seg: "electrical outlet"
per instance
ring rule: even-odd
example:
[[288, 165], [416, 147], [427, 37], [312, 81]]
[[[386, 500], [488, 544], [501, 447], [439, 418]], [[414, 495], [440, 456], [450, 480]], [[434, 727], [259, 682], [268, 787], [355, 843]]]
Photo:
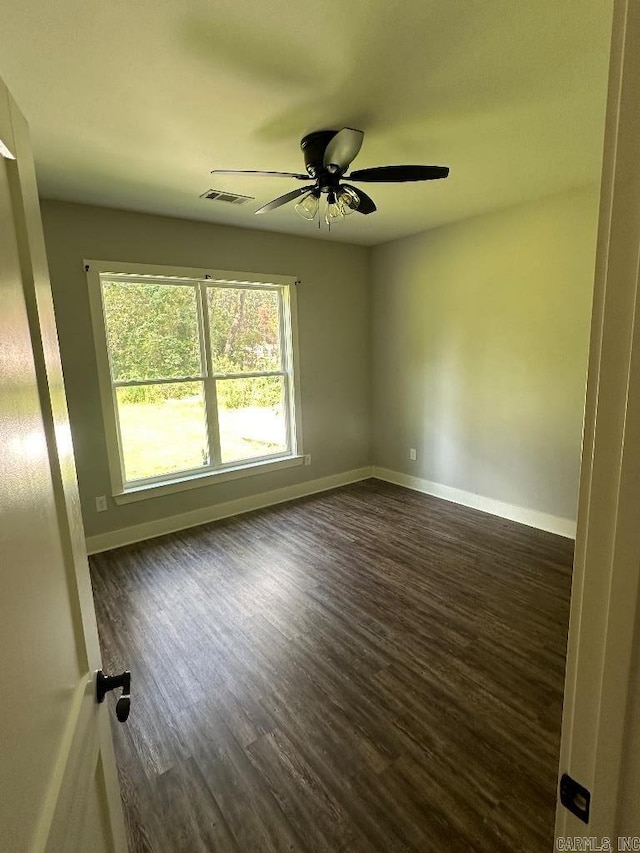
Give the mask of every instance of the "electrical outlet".
[[304, 465], [306, 466], [310, 466], [312, 461], [312, 459], [311, 454], [308, 454], [304, 455]]
[[417, 453], [415, 448], [410, 448], [409, 451], [409, 460], [412, 461], [416, 461], [417, 459]]
[[102, 512], [107, 511], [108, 508], [107, 503], [107, 499], [104, 495], [102, 496], [98, 496], [95, 498], [96, 512]]

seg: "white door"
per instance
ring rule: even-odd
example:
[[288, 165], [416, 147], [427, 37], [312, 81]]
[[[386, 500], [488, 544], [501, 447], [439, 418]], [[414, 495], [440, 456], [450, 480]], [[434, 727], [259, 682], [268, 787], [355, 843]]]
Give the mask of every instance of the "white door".
[[590, 794], [588, 822], [586, 812], [587, 796], [577, 797], [577, 816], [559, 804], [556, 825], [556, 849], [572, 849], [566, 838], [595, 837], [593, 849], [640, 850], [640, 637], [639, 622], [640, 564], [640, 286], [640, 3], [636, 0], [615, 0], [596, 274], [580, 492], [563, 721], [560, 770], [582, 785]]
[[0, 81], [0, 658], [0, 852], [5, 853], [113, 853], [127, 850], [106, 705], [96, 704], [94, 671], [101, 667], [57, 339], [27, 126], [4, 84]]

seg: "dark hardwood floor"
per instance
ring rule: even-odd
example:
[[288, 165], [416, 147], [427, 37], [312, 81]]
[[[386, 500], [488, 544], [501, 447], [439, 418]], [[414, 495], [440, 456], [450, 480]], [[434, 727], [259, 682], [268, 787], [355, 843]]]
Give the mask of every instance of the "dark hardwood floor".
[[148, 851], [239, 853], [379, 853], [469, 851], [539, 853], [553, 850], [553, 824], [572, 554], [571, 541], [373, 480], [92, 557], [91, 562], [105, 670], [132, 670], [132, 710], [126, 725], [114, 724], [117, 757], [132, 853]]

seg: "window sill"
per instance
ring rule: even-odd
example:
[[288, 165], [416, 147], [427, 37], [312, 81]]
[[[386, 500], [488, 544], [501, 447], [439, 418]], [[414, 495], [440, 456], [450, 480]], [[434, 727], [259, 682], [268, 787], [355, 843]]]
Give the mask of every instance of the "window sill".
[[270, 461], [244, 464], [216, 471], [168, 480], [162, 482], [129, 487], [125, 491], [112, 495], [116, 504], [121, 505], [214, 484], [244, 478], [251, 476], [303, 465], [305, 456], [297, 455]]

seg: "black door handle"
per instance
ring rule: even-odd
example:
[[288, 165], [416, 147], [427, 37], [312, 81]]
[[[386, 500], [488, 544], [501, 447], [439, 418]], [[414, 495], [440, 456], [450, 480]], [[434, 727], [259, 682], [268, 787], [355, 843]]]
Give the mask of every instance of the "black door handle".
[[103, 703], [106, 693], [114, 689], [122, 688], [122, 693], [116, 704], [116, 714], [117, 718], [120, 722], [124, 722], [128, 719], [130, 708], [130, 691], [131, 675], [130, 671], [126, 671], [116, 676], [106, 676], [101, 669], [96, 674], [96, 698], [98, 703]]

